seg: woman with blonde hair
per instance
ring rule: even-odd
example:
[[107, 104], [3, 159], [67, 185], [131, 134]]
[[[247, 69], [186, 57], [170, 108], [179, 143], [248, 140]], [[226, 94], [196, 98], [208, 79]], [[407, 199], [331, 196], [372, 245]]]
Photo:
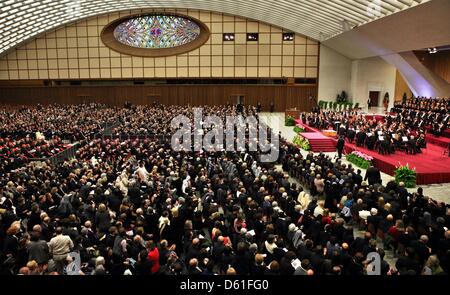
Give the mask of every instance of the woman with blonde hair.
[[95, 223], [100, 233], [108, 233], [108, 230], [111, 224], [111, 217], [109, 213], [105, 204], [101, 203], [100, 205], [99, 203], [98, 209], [95, 215]]
[[325, 209], [324, 206], [325, 202], [322, 200], [321, 200], [317, 202], [317, 205], [315, 209], [314, 210], [313, 216], [314, 215], [316, 217], [320, 215], [323, 216], [324, 210]]
[[18, 251], [19, 245], [19, 240], [18, 235], [20, 228], [20, 226], [15, 225], [17, 224], [12, 224], [8, 229], [6, 232], [6, 236], [3, 245], [3, 254], [6, 255], [10, 254], [14, 257], [16, 256]]
[[301, 192], [300, 192], [298, 196], [297, 201], [301, 207], [303, 209], [301, 210], [306, 210], [311, 200], [310, 197], [310, 195], [303, 191]]
[[317, 174], [314, 180], [314, 184], [316, 188], [318, 195], [322, 195], [324, 191], [325, 183], [324, 184], [324, 179], [322, 179], [320, 174]]

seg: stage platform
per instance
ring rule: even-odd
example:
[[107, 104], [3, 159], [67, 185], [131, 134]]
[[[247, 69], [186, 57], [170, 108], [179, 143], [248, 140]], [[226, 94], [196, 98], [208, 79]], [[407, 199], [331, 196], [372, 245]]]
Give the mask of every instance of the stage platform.
[[398, 165], [407, 165], [412, 168], [416, 168], [417, 178], [417, 185], [425, 184], [446, 183], [450, 183], [450, 158], [448, 154], [444, 154], [445, 149], [440, 146], [428, 143], [426, 149], [422, 149], [422, 153], [414, 155], [407, 154], [401, 151], [396, 151], [396, 154], [386, 155], [380, 155], [378, 152], [369, 150], [365, 148], [357, 147], [353, 144], [346, 142], [345, 147], [345, 152], [350, 153], [355, 150], [357, 150], [373, 157], [374, 158], [373, 165], [381, 170], [381, 171], [390, 175], [394, 175], [394, 171]]
[[450, 143], [450, 138], [442, 136], [441, 137], [437, 137], [432, 134], [428, 133], [427, 135], [426, 133], [426, 142], [429, 143], [440, 146], [447, 149]]

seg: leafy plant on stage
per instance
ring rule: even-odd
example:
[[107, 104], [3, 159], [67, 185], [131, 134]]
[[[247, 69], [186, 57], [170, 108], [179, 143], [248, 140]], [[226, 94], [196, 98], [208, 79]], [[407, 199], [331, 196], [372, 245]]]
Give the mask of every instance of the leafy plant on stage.
[[358, 151], [353, 151], [353, 152], [347, 155], [346, 157], [347, 161], [348, 161], [361, 168], [366, 169], [370, 167], [372, 165], [373, 157]]
[[307, 139], [300, 135], [296, 135], [293, 139], [293, 143], [302, 149], [306, 151], [310, 151], [311, 149], [310, 143], [309, 143], [308, 139]]
[[297, 132], [297, 134], [305, 131], [302, 127], [298, 126], [295, 126], [293, 130], [296, 134]]
[[295, 120], [292, 116], [288, 116], [285, 120], [285, 126], [295, 126]]
[[416, 180], [417, 174], [415, 168], [411, 169], [407, 162], [406, 166], [397, 166], [394, 172], [395, 180], [398, 183], [402, 182], [404, 183], [406, 188], [414, 188], [416, 185]]

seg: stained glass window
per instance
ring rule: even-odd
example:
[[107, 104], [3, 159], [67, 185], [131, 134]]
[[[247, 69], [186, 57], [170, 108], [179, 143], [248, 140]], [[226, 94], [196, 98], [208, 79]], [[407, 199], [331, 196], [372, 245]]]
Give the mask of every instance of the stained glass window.
[[191, 42], [199, 37], [200, 33], [200, 28], [198, 24], [187, 18], [171, 15], [145, 15], [126, 20], [118, 25], [114, 30], [114, 37], [121, 43], [132, 47], [143, 48], [170, 48], [180, 46]]

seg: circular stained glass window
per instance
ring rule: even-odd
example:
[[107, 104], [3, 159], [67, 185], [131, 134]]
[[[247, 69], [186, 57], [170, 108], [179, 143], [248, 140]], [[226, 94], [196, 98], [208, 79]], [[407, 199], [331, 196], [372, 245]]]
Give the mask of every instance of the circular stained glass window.
[[176, 14], [164, 13], [153, 13], [149, 14], [128, 16], [114, 21], [106, 26], [102, 32], [102, 39], [104, 44], [117, 51], [131, 55], [152, 56], [162, 56], [173, 55], [183, 53], [197, 48], [206, 42], [209, 37], [209, 31], [206, 25], [199, 21], [191, 17]]
[[200, 28], [198, 24], [191, 20], [183, 17], [171, 15], [147, 15], [144, 16], [133, 18], [120, 23], [114, 30], [114, 37], [120, 42], [126, 45], [139, 48], [170, 48], [186, 44], [195, 40], [200, 34]]

